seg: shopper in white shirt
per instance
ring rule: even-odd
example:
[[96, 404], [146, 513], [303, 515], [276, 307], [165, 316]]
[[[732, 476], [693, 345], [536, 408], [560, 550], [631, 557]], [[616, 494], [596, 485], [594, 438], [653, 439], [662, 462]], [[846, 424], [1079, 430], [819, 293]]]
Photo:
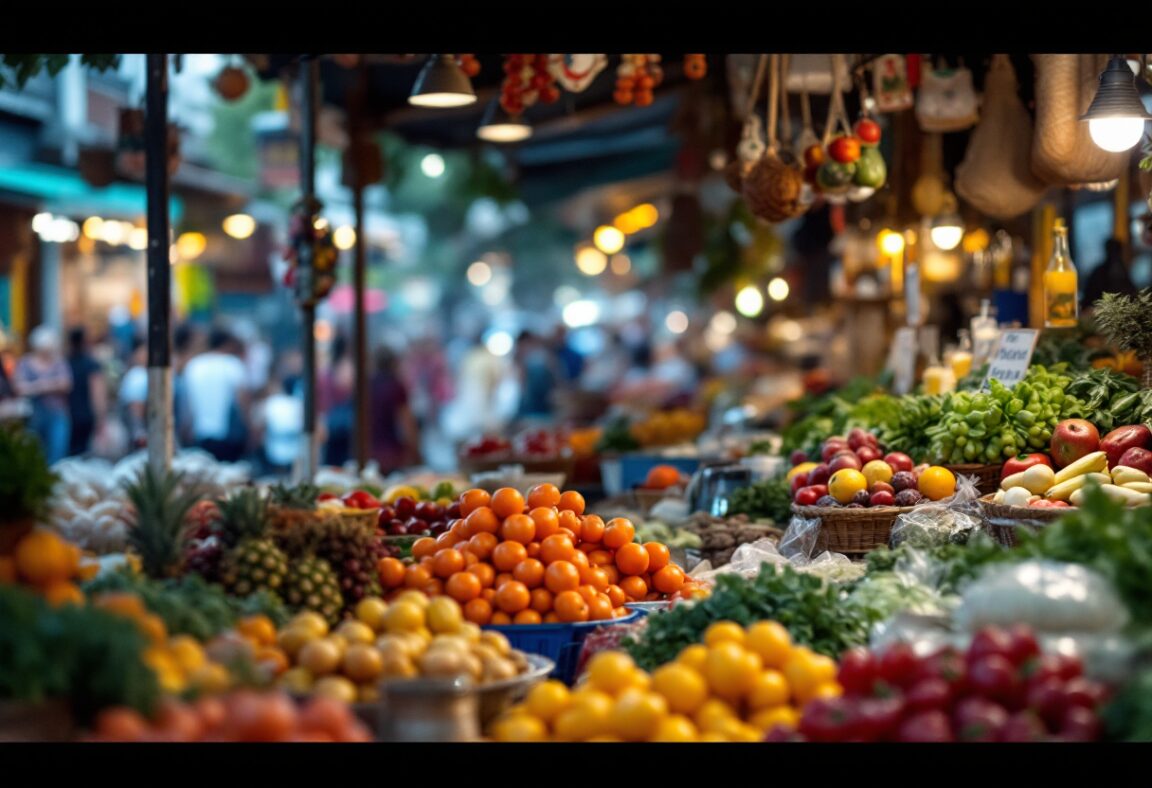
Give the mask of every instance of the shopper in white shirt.
[[247, 414], [249, 402], [249, 379], [246, 367], [242, 359], [243, 349], [235, 338], [225, 330], [215, 328], [210, 335], [209, 350], [187, 361], [183, 373], [183, 383], [187, 409], [190, 415], [193, 444], [222, 461], [237, 462], [245, 453], [247, 441]]

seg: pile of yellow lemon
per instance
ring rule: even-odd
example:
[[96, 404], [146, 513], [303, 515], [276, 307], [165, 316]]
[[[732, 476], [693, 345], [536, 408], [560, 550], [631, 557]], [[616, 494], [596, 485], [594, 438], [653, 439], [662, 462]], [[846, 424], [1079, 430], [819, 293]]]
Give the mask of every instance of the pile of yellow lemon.
[[495, 721], [488, 734], [497, 741], [759, 742], [776, 725], [795, 728], [803, 705], [814, 698], [839, 696], [843, 690], [836, 680], [836, 662], [793, 643], [785, 627], [773, 621], [757, 622], [745, 628], [731, 621], [720, 621], [707, 628], [703, 643], [686, 647], [675, 660], [649, 674], [640, 669], [625, 652], [605, 651], [593, 656], [580, 682], [571, 690], [558, 681], [548, 681], [534, 687], [523, 702], [514, 706]]

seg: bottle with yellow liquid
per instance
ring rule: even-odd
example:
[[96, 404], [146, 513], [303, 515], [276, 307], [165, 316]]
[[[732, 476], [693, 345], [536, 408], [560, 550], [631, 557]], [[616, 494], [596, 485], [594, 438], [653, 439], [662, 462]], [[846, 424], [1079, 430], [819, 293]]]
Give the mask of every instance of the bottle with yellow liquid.
[[1054, 228], [1054, 243], [1052, 256], [1044, 277], [1045, 326], [1051, 328], [1076, 327], [1078, 320], [1078, 280], [1077, 273], [1070, 256], [1067, 237], [1067, 228], [1062, 219], [1057, 219]]

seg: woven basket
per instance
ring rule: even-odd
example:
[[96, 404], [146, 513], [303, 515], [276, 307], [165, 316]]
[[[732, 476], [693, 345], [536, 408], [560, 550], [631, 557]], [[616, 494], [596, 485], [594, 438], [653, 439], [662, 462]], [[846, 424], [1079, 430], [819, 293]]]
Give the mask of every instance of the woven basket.
[[980, 493], [987, 494], [996, 492], [999, 488], [1003, 464], [960, 464], [956, 465], [947, 465], [943, 466], [957, 476], [962, 474], [966, 476], [975, 476], [977, 480], [977, 488]]
[[986, 495], [979, 499], [985, 521], [991, 534], [998, 542], [1007, 547], [1013, 547], [1017, 545], [1016, 532], [1019, 527], [1035, 532], [1069, 512], [1076, 510], [1072, 507], [1064, 508], [1042, 508], [1009, 506], [992, 502], [992, 495]]
[[809, 519], [817, 518], [822, 522], [816, 545], [817, 552], [824, 550], [848, 554], [863, 554], [888, 544], [893, 526], [900, 514], [912, 511], [913, 507], [877, 507], [854, 509], [835, 507], [803, 506], [792, 504], [792, 510], [795, 515]]

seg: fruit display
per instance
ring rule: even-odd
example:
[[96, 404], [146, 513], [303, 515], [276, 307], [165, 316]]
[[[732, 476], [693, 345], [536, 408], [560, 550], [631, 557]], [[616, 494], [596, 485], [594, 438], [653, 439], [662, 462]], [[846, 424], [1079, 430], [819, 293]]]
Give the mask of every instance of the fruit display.
[[[1085, 486], [1095, 483], [1110, 498], [1127, 506], [1152, 505], [1152, 479], [1146, 470], [1126, 464], [1109, 465], [1109, 452], [1098, 448], [1102, 444], [1093, 426], [1082, 420], [1074, 419], [1058, 423], [1053, 435], [1053, 455], [1058, 471], [1041, 455], [1021, 470], [1004, 477], [991, 501], [1008, 506], [1043, 508], [1062, 508], [1078, 506], [1082, 501]], [[1121, 428], [1108, 435], [1116, 437], [1108, 444], [1112, 454], [1123, 463], [1145, 464], [1143, 454], [1152, 459], [1152, 453], [1136, 444], [1146, 444], [1147, 428], [1140, 426], [1133, 428]]]
[[404, 495], [381, 507], [379, 518], [379, 528], [389, 535], [439, 536], [447, 530], [449, 521], [460, 517], [460, 504], [454, 501], [445, 505], [437, 501], [428, 500], [420, 501], [413, 497]]
[[477, 624], [465, 620], [463, 608], [454, 600], [443, 596], [430, 598], [420, 591], [408, 589], [389, 602], [377, 597], [366, 597], [357, 604], [352, 616], [330, 630], [325, 619], [308, 610], [297, 615], [277, 635], [277, 643], [287, 656], [290, 664], [279, 676], [277, 684], [293, 693], [327, 696], [346, 702], [375, 702], [378, 697], [378, 683], [384, 679], [401, 679], [419, 676], [447, 677], [465, 675], [478, 684], [509, 679], [528, 671], [530, 664], [525, 654], [512, 648], [503, 634], [491, 631], [483, 632]]
[[118, 706], [105, 709], [96, 717], [92, 731], [82, 739], [89, 742], [159, 742], [176, 743], [199, 742], [368, 742], [372, 740], [371, 733], [346, 704], [329, 697], [313, 697], [299, 705], [284, 692], [258, 692], [251, 690], [238, 690], [222, 696], [202, 697], [189, 703], [167, 698], [161, 702], [153, 715], [145, 716], [133, 709]]
[[94, 577], [99, 567], [97, 563], [85, 560], [80, 549], [76, 545], [61, 538], [56, 532], [43, 527], [37, 527], [15, 542], [11, 555], [0, 555], [0, 586], [7, 584], [18, 584], [41, 596], [54, 606], [83, 603], [84, 595], [77, 583]]
[[728, 501], [728, 514], [733, 515], [747, 515], [754, 518], [764, 518], [784, 526], [792, 516], [791, 505], [793, 498], [791, 482], [796, 475], [810, 471], [816, 465], [802, 462], [795, 466], [782, 478], [777, 478], [755, 483], [735, 490]]
[[668, 410], [656, 411], [641, 419], [632, 423], [629, 429], [632, 435], [642, 448], [666, 446], [692, 442], [708, 427], [705, 415], [692, 410], [680, 408]]
[[729, 563], [737, 548], [743, 544], [749, 544], [766, 538], [778, 540], [784, 532], [771, 521], [758, 521], [748, 514], [737, 514], [726, 517], [711, 516], [701, 511], [692, 515], [681, 527], [680, 531], [697, 536], [702, 561], [709, 561], [713, 568], [724, 566]]
[[377, 565], [380, 581], [391, 597], [407, 589], [422, 590], [434, 597], [445, 593], [463, 605], [466, 619], [480, 625], [530, 624], [603, 620], [627, 615], [626, 602], [653, 600], [678, 592], [688, 581], [683, 569], [671, 561], [668, 547], [657, 542], [635, 543], [635, 525], [625, 518], [604, 519], [584, 512], [584, 498], [575, 491], [562, 492], [550, 483], [534, 486], [526, 496], [514, 488], [501, 488], [492, 493], [479, 489], [466, 490], [459, 498], [461, 519], [454, 520], [440, 537], [421, 537], [412, 546], [413, 562], [407, 565], [395, 558], [382, 559]]
[[822, 193], [830, 195], [848, 194], [850, 200], [861, 201], [870, 196], [887, 182], [887, 165], [879, 149], [881, 134], [880, 125], [868, 115], [862, 115], [849, 131], [844, 121], [844, 131], [832, 137], [825, 145], [815, 144], [805, 149], [803, 156], [806, 165], [804, 175], [806, 181]]
[[535, 686], [523, 702], [512, 707], [491, 725], [490, 736], [497, 741], [668, 742], [712, 741], [756, 742], [777, 726], [794, 726], [806, 704], [820, 698], [838, 697], [842, 690], [836, 679], [836, 662], [793, 643], [787, 629], [773, 621], [758, 621], [745, 627], [730, 620], [715, 621], [704, 631], [702, 641], [683, 648], [673, 660], [647, 674], [623, 651], [600, 651], [589, 660], [584, 676], [572, 691], [556, 680]]
[[676, 487], [681, 487], [687, 484], [688, 478], [674, 466], [663, 464], [652, 466], [648, 471], [644, 482], [638, 489], [657, 491], [664, 491]]
[[953, 495], [956, 488], [956, 476], [945, 467], [924, 465], [916, 466], [908, 455], [898, 452], [884, 452], [876, 435], [859, 428], [853, 428], [846, 438], [834, 437], [827, 439], [820, 448], [820, 463], [806, 462], [806, 454], [796, 453], [792, 459], [798, 462], [788, 474], [795, 504], [801, 506], [824, 506], [854, 508], [885, 506], [909, 507], [927, 500], [938, 501]]
[[672, 549], [680, 548], [687, 549], [693, 549], [700, 548], [703, 543], [700, 533], [713, 523], [713, 519], [718, 520], [722, 518], [707, 518], [703, 513], [694, 516], [678, 527], [674, 527], [664, 522], [654, 519], [646, 520], [637, 527], [636, 539], [642, 543], [653, 542], [660, 542]]
[[1034, 634], [1026, 626], [1009, 629], [987, 628], [977, 631], [965, 652], [949, 647], [919, 656], [910, 644], [896, 643], [877, 653], [863, 648], [853, 649], [841, 656], [837, 677], [844, 694], [816, 699], [804, 707], [794, 734], [781, 725], [770, 738], [774, 740], [940, 742], [962, 741], [979, 742], [1094, 741], [1102, 736], [1099, 710], [1105, 695], [1104, 686], [1083, 677], [1083, 666], [1077, 658], [1042, 653]]

